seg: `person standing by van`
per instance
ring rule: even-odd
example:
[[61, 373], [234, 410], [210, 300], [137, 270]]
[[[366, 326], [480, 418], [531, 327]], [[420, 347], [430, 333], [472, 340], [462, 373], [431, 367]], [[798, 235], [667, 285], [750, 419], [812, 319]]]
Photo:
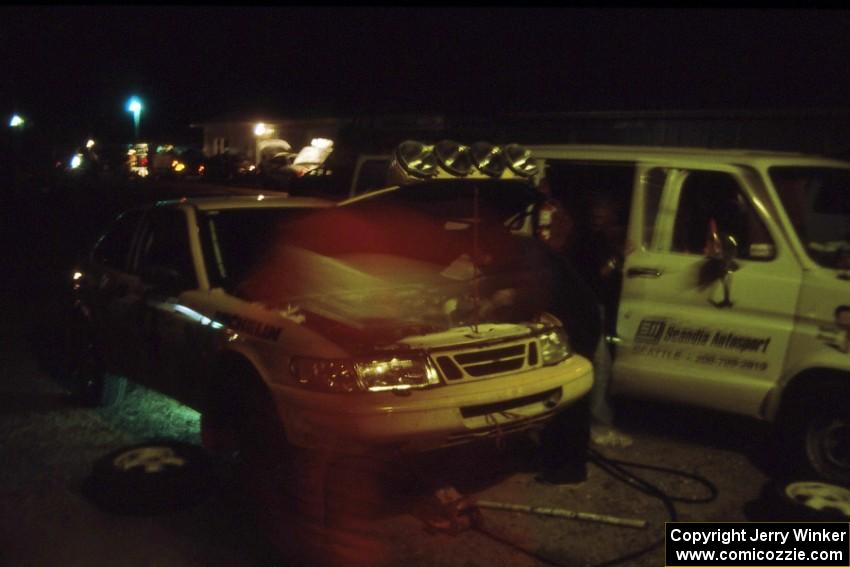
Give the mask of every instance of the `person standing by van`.
[[[593, 314], [584, 313], [580, 326], [596, 328], [593, 341], [581, 351], [575, 348], [581, 354], [592, 360], [594, 368], [594, 383], [590, 399], [590, 412], [595, 425], [591, 432], [591, 439], [598, 445], [628, 446], [632, 443], [632, 439], [613, 428], [614, 413], [609, 401], [608, 394], [612, 373], [612, 357], [604, 336], [614, 333], [616, 322], [616, 307], [619, 296], [625, 251], [625, 228], [619, 221], [620, 212], [613, 197], [601, 192], [587, 194], [583, 209], [588, 212], [587, 220], [582, 223], [575, 220], [560, 203], [551, 197], [552, 190], [545, 178], [540, 188], [549, 198], [560, 215], [565, 220], [553, 221], [553, 225], [562, 224], [569, 234], [558, 238], [552, 238], [547, 241], [577, 276], [570, 279], [580, 281], [586, 289], [584, 296], [596, 307]], [[564, 286], [576, 287], [574, 281], [563, 281]], [[570, 289], [564, 289], [561, 295], [573, 293]]]

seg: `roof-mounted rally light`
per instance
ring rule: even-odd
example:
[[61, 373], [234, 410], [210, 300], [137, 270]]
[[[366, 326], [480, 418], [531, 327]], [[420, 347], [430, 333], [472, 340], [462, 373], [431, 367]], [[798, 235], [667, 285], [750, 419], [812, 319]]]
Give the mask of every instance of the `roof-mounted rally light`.
[[450, 174], [463, 177], [469, 175], [473, 168], [473, 164], [471, 148], [454, 141], [448, 140], [443, 140], [434, 145], [434, 151], [435, 156], [441, 168]]
[[506, 164], [502, 149], [487, 142], [477, 142], [471, 146], [471, 151], [474, 162], [479, 171], [491, 177], [500, 177], [506, 168]]
[[503, 153], [506, 159], [508, 168], [515, 173], [524, 177], [531, 177], [537, 174], [539, 168], [532, 158], [531, 150], [514, 143], [504, 147]]
[[537, 172], [537, 167], [532, 158], [530, 151], [517, 144], [510, 144], [504, 147], [497, 146], [487, 142], [478, 142], [470, 146], [451, 140], [443, 140], [431, 145], [418, 141], [408, 140], [398, 145], [388, 172], [387, 180], [389, 184], [406, 184], [427, 179], [449, 179], [461, 177], [476, 178], [529, 178]]
[[433, 146], [429, 146], [417, 141], [408, 140], [399, 145], [395, 153], [396, 160], [407, 174], [420, 178], [428, 178], [434, 176], [437, 172], [437, 162]]

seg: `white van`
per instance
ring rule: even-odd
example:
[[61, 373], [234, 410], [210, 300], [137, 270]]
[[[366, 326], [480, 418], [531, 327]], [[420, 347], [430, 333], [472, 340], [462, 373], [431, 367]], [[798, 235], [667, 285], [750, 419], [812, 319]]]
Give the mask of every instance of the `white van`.
[[828, 479], [850, 482], [850, 163], [799, 154], [737, 150], [565, 145], [529, 146], [544, 171], [554, 196], [580, 220], [583, 195], [600, 195], [620, 205], [624, 259], [619, 297], [610, 298], [612, 341], [616, 346], [611, 392], [717, 409], [777, 423], [790, 450], [815, 472]]

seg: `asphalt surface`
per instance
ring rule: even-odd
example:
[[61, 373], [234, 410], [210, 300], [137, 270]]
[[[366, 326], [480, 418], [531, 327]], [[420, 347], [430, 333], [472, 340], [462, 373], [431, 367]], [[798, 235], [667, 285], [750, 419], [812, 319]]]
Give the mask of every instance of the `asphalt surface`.
[[[92, 495], [91, 476], [95, 462], [112, 451], [151, 439], [199, 444], [199, 415], [153, 392], [136, 387], [115, 407], [90, 409], [75, 404], [56, 374], [66, 278], [74, 254], [95, 232], [92, 226], [122, 199], [105, 196], [103, 210], [75, 217], [84, 206], [65, 196], [62, 208], [45, 209], [43, 197], [13, 212], [15, 245], [7, 247], [13, 269], [2, 288], [0, 328], [0, 565], [96, 565], [157, 566], [322, 564], [491, 566], [526, 565], [598, 565], [620, 558], [622, 565], [654, 566], [663, 564], [661, 545], [637, 557], [629, 556], [660, 541], [669, 512], [661, 500], [639, 492], [591, 463], [586, 483], [557, 487], [536, 482], [533, 444], [525, 440], [436, 453], [414, 464], [398, 461], [380, 463], [321, 455], [303, 456], [285, 475], [257, 480], [227, 461], [212, 461], [202, 499], [145, 515], [109, 512]], [[609, 458], [674, 469], [709, 479], [717, 488], [717, 497], [708, 503], [676, 503], [679, 519], [691, 521], [738, 521], [770, 518], [762, 494], [772, 468], [765, 429], [752, 422], [701, 412], [637, 403], [619, 403], [617, 425], [634, 439], [630, 447], [594, 447]], [[435, 488], [449, 486], [478, 499], [551, 507], [648, 521], [643, 529], [493, 510], [482, 511], [482, 525], [453, 535], [431, 529], [437, 518], [431, 496]], [[669, 495], [700, 500], [710, 495], [704, 486], [678, 475], [634, 469]]]

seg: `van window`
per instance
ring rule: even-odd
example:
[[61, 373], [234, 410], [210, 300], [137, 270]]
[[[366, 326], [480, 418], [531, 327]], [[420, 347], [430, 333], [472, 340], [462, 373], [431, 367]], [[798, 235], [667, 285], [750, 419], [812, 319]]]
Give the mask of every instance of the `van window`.
[[770, 176], [794, 228], [811, 258], [823, 266], [838, 269], [846, 269], [850, 264], [850, 172], [846, 169], [819, 167], [798, 167], [781, 166], [770, 168]]
[[738, 258], [752, 260], [769, 260], [775, 257], [775, 247], [764, 224], [758, 216], [733, 176], [724, 172], [692, 171], [687, 176], [681, 188], [674, 229], [672, 251], [703, 256], [713, 219], [718, 232], [732, 235], [738, 243]]
[[659, 210], [662, 194], [668, 174], [666, 169], [661, 168], [654, 168], [649, 171], [644, 179], [643, 241], [643, 245], [648, 248], [652, 246], [655, 225]]

